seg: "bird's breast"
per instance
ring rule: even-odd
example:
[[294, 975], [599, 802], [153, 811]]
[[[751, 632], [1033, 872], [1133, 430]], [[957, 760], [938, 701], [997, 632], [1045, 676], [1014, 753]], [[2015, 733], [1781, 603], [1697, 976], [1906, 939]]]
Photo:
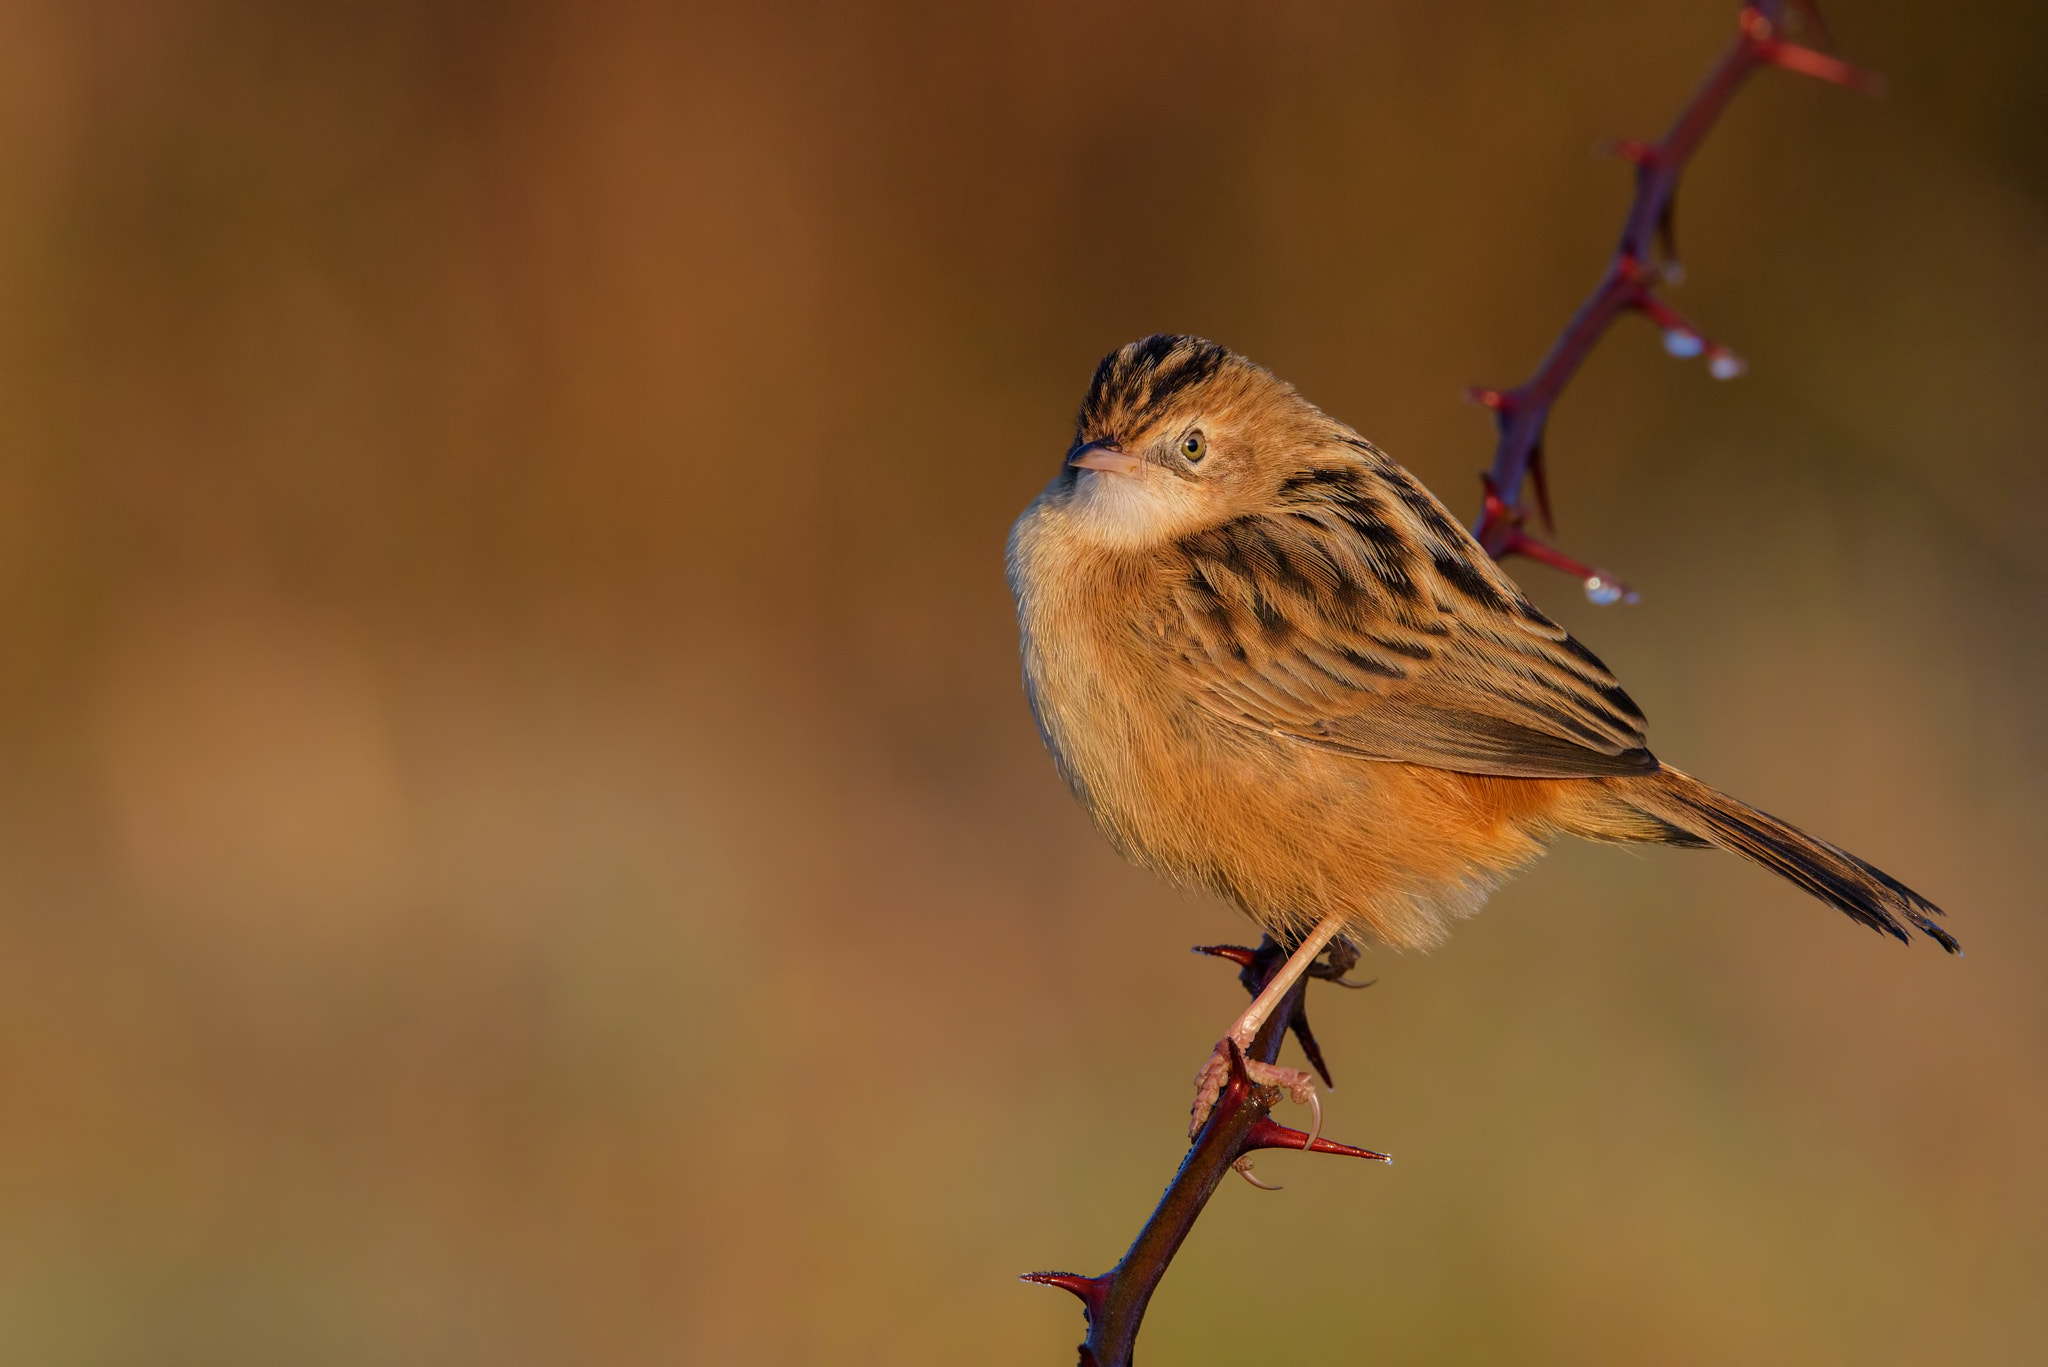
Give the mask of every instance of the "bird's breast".
[[1192, 829], [1220, 791], [1236, 786], [1231, 776], [1270, 766], [1279, 755], [1276, 740], [1220, 721], [1182, 687], [1169, 667], [1171, 590], [1154, 564], [1074, 544], [1052, 528], [1033, 528], [1028, 514], [1011, 546], [1011, 580], [1017, 598], [1026, 687], [1041, 734], [1062, 775], [1106, 835], [1125, 855], [1156, 867], [1184, 862], [1164, 852], [1188, 845]]

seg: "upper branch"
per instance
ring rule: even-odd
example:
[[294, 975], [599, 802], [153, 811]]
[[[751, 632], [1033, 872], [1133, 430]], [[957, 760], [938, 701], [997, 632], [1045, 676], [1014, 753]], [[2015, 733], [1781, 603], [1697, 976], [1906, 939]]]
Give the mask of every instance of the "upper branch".
[[[1483, 476], [1485, 499], [1473, 534], [1496, 560], [1520, 553], [1580, 577], [1594, 602], [1633, 601], [1635, 593], [1609, 576], [1575, 560], [1524, 530], [1523, 488], [1533, 485], [1537, 509], [1547, 529], [1554, 532], [1544, 466], [1544, 436], [1553, 405], [1614, 318], [1629, 310], [1645, 315], [1662, 330], [1666, 350], [1678, 357], [1704, 356], [1714, 377], [1727, 380], [1741, 374], [1745, 365], [1731, 349], [1711, 340], [1655, 293], [1657, 284], [1680, 278], [1673, 237], [1672, 206], [1681, 176], [1695, 151], [1748, 77], [1760, 66], [1776, 66], [1841, 85], [1874, 92], [1880, 85], [1878, 78], [1816, 49], [1781, 38], [1788, 0], [1762, 0], [1740, 12], [1736, 36], [1658, 142], [1618, 141], [1614, 150], [1636, 167], [1636, 189], [1616, 250], [1602, 277], [1529, 379], [1511, 390], [1475, 389], [1471, 396], [1494, 412], [1499, 439], [1491, 467]], [[1821, 24], [1811, 3], [1797, 7], [1814, 28]]]

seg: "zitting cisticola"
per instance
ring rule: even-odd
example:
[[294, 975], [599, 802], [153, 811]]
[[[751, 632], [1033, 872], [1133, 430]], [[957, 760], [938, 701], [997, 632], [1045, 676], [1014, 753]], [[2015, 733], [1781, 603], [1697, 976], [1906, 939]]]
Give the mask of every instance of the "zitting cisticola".
[[[1768, 868], [1864, 924], [1906, 940], [1911, 926], [1956, 952], [1932, 904], [1870, 865], [1660, 763], [1645, 746], [1644, 716], [1598, 658], [1534, 607], [1428, 491], [1390, 458], [1261, 367], [1203, 339], [1159, 335], [1122, 347], [1097, 366], [1062, 470], [1015, 524], [1007, 549], [1028, 693], [1042, 736], [1066, 781], [1119, 851], [1181, 885], [1226, 897], [1263, 929], [1300, 946], [1284, 971], [1230, 1032], [1242, 1048], [1289, 985], [1333, 937], [1425, 947], [1560, 833], [1599, 841], [1721, 847]], [[1220, 1076], [1222, 1044], [1204, 1073], [1197, 1125]], [[1305, 1089], [1305, 1075], [1268, 1068], [1264, 1076]]]

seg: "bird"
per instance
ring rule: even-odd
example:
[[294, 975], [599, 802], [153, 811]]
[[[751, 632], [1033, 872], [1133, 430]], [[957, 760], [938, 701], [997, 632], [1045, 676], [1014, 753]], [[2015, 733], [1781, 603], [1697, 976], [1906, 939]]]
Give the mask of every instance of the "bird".
[[[1291, 986], [1332, 941], [1425, 949], [1561, 835], [1608, 843], [1722, 848], [1771, 871], [1866, 926], [1908, 942], [1915, 930], [1960, 954], [1937, 906], [1872, 865], [1661, 762], [1646, 745], [1646, 717], [1601, 659], [1535, 606], [1434, 495], [1390, 457], [1265, 368], [1203, 337], [1158, 333], [1109, 352], [1092, 373], [1061, 468], [1013, 525], [1005, 553], [1030, 708], [1059, 774], [1116, 850], [1182, 888], [1218, 894], [1293, 953], [1203, 1064], [1189, 1133], [1197, 1134], [1230, 1065]], [[1308, 1073], [1254, 1063], [1254, 1080], [1279, 1086], [1320, 1111]]]

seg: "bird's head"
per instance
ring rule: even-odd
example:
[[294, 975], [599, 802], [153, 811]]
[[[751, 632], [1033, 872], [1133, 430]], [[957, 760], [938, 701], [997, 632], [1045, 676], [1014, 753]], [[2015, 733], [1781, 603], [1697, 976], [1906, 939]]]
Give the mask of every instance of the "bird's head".
[[1076, 435], [1051, 494], [1064, 504], [1074, 529], [1095, 542], [1140, 551], [1272, 507], [1287, 476], [1327, 447], [1337, 426], [1272, 373], [1216, 343], [1195, 337], [1157, 334], [1111, 352], [1097, 367], [1078, 415]]

